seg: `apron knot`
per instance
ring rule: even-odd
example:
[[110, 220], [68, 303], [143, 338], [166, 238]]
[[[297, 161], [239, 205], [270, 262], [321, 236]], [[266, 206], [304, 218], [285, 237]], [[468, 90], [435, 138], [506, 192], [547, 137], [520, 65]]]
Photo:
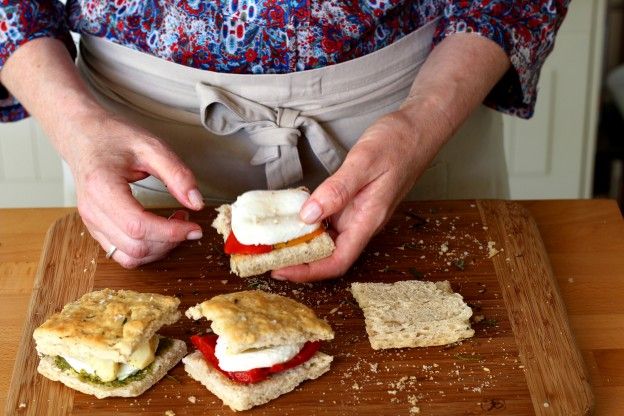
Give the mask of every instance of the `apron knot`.
[[302, 116], [299, 111], [287, 108], [274, 109], [219, 88], [200, 83], [195, 87], [200, 101], [200, 114], [202, 123], [205, 128], [216, 135], [228, 135], [244, 129], [249, 135], [249, 139], [259, 147], [249, 163], [255, 166], [264, 164], [268, 189], [277, 189], [286, 187], [303, 179], [303, 174], [297, 147], [299, 139], [304, 132], [310, 143], [313, 151], [330, 175], [338, 169], [342, 159], [342, 152], [317, 122], [311, 118]]

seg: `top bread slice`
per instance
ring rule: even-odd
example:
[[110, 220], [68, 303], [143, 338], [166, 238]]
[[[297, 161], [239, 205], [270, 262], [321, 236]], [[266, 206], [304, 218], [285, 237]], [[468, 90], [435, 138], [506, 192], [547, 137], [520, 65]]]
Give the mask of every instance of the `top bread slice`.
[[304, 305], [286, 297], [257, 290], [238, 292], [216, 296], [209, 300], [190, 308], [186, 312], [187, 317], [197, 320], [204, 317], [212, 322], [211, 327], [216, 334], [227, 339], [233, 353], [237, 353], [254, 348], [265, 348], [274, 346], [301, 343], [308, 341], [327, 340], [333, 339], [334, 334], [330, 326], [325, 321], [318, 318], [311, 309]]
[[176, 322], [181, 317], [178, 308], [180, 301], [174, 297], [148, 293], [140, 293], [128, 290], [118, 290], [105, 289], [85, 294], [78, 300], [66, 305], [61, 312], [53, 315], [34, 331], [33, 336], [36, 342], [37, 351], [41, 354], [53, 356], [60, 355], [67, 355], [80, 359], [98, 358], [112, 360], [116, 362], [125, 362], [137, 346], [151, 339], [162, 326]]
[[[246, 277], [259, 275], [268, 271], [290, 266], [307, 263], [321, 259], [330, 256], [335, 248], [335, 245], [328, 233], [324, 232], [310, 241], [279, 249], [275, 249], [270, 252], [261, 254], [234, 254], [230, 256], [230, 267], [232, 272], [241, 277]], [[218, 214], [212, 225], [223, 237], [225, 242], [231, 231], [231, 206], [226, 204], [216, 208]]]
[[444, 345], [474, 336], [474, 332], [470, 326], [469, 320], [472, 315], [472, 310], [463, 300], [461, 295], [453, 292], [448, 281], [438, 282], [413, 281], [402, 281], [391, 284], [381, 283], [352, 283], [351, 292], [364, 312], [366, 328], [372, 348], [379, 349]]

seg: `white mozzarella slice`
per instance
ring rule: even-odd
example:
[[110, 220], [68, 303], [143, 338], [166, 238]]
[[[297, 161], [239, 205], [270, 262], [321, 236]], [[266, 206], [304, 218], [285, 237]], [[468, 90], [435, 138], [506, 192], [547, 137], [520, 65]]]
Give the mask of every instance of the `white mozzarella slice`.
[[139, 346], [130, 357], [130, 363], [117, 363], [107, 360], [92, 359], [83, 361], [69, 356], [62, 356], [65, 360], [75, 371], [79, 372], [84, 371], [91, 375], [96, 375], [104, 381], [111, 381], [115, 379], [123, 380], [151, 364], [155, 358], [154, 353], [157, 348], [160, 338], [156, 335], [149, 341]]
[[95, 375], [95, 370], [91, 365], [87, 363], [69, 356], [64, 356], [63, 354], [62, 358], [77, 372], [79, 372], [83, 371], [91, 375]]
[[117, 374], [117, 379], [121, 381], [134, 374], [141, 370], [129, 364], [123, 363], [122, 363]]
[[256, 368], [263, 368], [288, 361], [298, 354], [304, 345], [303, 343], [277, 346], [268, 348], [249, 350], [237, 353], [233, 353], [229, 352], [228, 342], [224, 337], [218, 337], [215, 349], [215, 355], [219, 362], [219, 367], [225, 371], [247, 371]]
[[231, 227], [234, 234], [239, 242], [246, 245], [270, 245], [285, 242], [313, 232], [318, 228], [320, 224], [307, 224], [299, 219], [299, 212], [306, 200], [310, 197], [309, 193], [301, 189], [290, 189], [275, 191], [250, 191], [240, 195], [232, 205]]

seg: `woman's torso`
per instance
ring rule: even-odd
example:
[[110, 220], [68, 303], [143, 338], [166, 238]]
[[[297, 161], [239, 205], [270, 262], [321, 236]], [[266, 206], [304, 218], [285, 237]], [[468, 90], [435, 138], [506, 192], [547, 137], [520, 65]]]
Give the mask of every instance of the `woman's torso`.
[[114, 1], [70, 0], [68, 5], [70, 28], [77, 32], [106, 38], [116, 43], [177, 63], [196, 68], [219, 72], [238, 73], [286, 73], [323, 67], [363, 56], [389, 45], [442, 14], [446, 2], [442, 0], [364, 0], [355, 2], [350, 0], [275, 0], [158, 1], [118, 0]]

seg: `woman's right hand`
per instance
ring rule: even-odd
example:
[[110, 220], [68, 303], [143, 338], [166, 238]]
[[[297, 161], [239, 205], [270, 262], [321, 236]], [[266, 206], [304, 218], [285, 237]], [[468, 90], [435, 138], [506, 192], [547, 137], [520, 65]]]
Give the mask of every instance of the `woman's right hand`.
[[61, 133], [72, 145], [65, 147], [63, 155], [70, 167], [75, 179], [79, 212], [90, 233], [107, 252], [113, 246], [118, 247], [112, 258], [126, 268], [132, 268], [162, 258], [183, 240], [196, 240], [202, 238], [202, 231], [199, 225], [188, 221], [188, 212], [179, 210], [167, 219], [146, 211], [132, 195], [129, 184], [153, 175], [165, 183], [170, 193], [184, 206], [193, 210], [201, 210], [204, 204], [192, 172], [167, 146], [152, 134], [100, 108], [69, 120]]

